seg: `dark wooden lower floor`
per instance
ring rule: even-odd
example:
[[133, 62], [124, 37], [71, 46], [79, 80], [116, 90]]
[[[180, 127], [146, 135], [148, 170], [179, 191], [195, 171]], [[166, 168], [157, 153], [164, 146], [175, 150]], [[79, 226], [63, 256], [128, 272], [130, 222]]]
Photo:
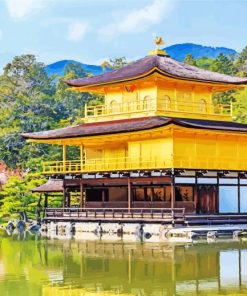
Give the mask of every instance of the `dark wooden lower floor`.
[[84, 177], [72, 177], [61, 180], [61, 190], [57, 189], [62, 196], [61, 208], [57, 209], [49, 209], [49, 201], [52, 197], [49, 190], [37, 191], [45, 195], [44, 203], [45, 213], [45, 219], [51, 219], [52, 215], [56, 220], [75, 218], [82, 220], [118, 220], [150, 220], [160, 222], [167, 220], [172, 221], [187, 221], [186, 223], [196, 224], [199, 220], [209, 224], [220, 219], [222, 223], [226, 223], [230, 222], [228, 218], [232, 221], [238, 220], [239, 223], [246, 223], [247, 211], [247, 173], [239, 172], [229, 172], [225, 171], [219, 172], [197, 171], [186, 171], [169, 173], [171, 172], [160, 173], [160, 176], [151, 176], [155, 171], [144, 177], [144, 171], [141, 177], [134, 177], [129, 173], [118, 178], [106, 175], [99, 177], [97, 175]]

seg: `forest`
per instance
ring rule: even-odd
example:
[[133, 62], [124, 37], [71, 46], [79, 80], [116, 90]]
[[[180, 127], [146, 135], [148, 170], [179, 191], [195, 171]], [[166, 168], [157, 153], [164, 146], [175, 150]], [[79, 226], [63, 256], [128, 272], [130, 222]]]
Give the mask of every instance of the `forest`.
[[[9, 170], [17, 170], [21, 172], [20, 176], [10, 177], [0, 192], [0, 216], [7, 217], [15, 215], [22, 209], [26, 210], [29, 216], [33, 218], [38, 198], [37, 194], [31, 193], [30, 189], [43, 183], [47, 180], [40, 174], [42, 161], [60, 159], [62, 152], [60, 147], [49, 145], [28, 143], [21, 136], [21, 132], [32, 132], [59, 128], [83, 122], [84, 104], [93, 105], [100, 104], [104, 101], [102, 97], [86, 93], [71, 92], [62, 80], [84, 77], [92, 74], [86, 72], [79, 66], [72, 64], [67, 66], [63, 77], [55, 76], [48, 76], [45, 70], [45, 64], [38, 61], [34, 55], [28, 54], [14, 57], [12, 61], [5, 66], [0, 78], [0, 162], [5, 164]], [[195, 59], [190, 53], [185, 57], [184, 62], [204, 69], [235, 76], [247, 76], [247, 45], [240, 54], [228, 56], [221, 54], [215, 59], [206, 57]], [[234, 102], [235, 120], [247, 124], [247, 89], [238, 91], [231, 91], [214, 96], [214, 101], [224, 103]], [[121, 67], [126, 64], [126, 59], [122, 57], [110, 61], [113, 68]], [[54, 199], [51, 205], [58, 205], [58, 200]]]

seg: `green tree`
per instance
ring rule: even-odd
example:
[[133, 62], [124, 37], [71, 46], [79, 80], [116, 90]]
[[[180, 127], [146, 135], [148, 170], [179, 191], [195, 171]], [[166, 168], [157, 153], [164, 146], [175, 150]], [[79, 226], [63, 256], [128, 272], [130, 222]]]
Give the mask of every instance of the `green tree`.
[[[39, 197], [38, 193], [33, 193], [31, 190], [34, 188], [43, 184], [48, 180], [38, 173], [31, 173], [26, 175], [23, 179], [18, 177], [10, 177], [7, 184], [3, 185], [3, 189], [0, 193], [0, 214], [5, 217], [17, 217], [19, 212], [25, 210], [29, 218], [35, 219], [36, 215], [36, 208]], [[61, 206], [62, 200], [62, 195], [56, 195], [49, 199], [49, 207], [54, 207]]]
[[184, 63], [189, 64], [187, 65], [197, 66], [196, 60], [194, 58], [192, 54], [187, 54], [184, 59]]
[[0, 193], [0, 212], [2, 216], [12, 216], [17, 217], [19, 212], [24, 210], [27, 212], [28, 216], [34, 218], [35, 216], [36, 207], [38, 199], [38, 193], [32, 193], [30, 190], [44, 183], [46, 180], [38, 174], [30, 174], [23, 179], [16, 177], [10, 177], [7, 184], [3, 186], [3, 190]]
[[221, 53], [214, 61], [211, 66], [210, 69], [211, 70], [220, 73], [230, 75], [236, 75], [238, 71], [237, 67], [235, 66], [233, 57], [229, 57]]
[[124, 66], [128, 65], [128, 63], [126, 59], [126, 57], [122, 56], [124, 57], [118, 57], [114, 59], [110, 59], [110, 62], [113, 68], [117, 69], [118, 68], [122, 68]]

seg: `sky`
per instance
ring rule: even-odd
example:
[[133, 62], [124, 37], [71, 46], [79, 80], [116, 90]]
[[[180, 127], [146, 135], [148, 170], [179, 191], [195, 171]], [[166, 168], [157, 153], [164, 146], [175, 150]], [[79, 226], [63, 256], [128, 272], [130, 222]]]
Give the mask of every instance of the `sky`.
[[90, 64], [99, 64], [104, 60], [124, 56], [131, 60], [145, 56], [154, 46], [153, 40], [156, 35], [162, 36], [168, 46], [173, 44], [190, 42], [203, 45], [228, 47], [240, 51], [247, 45], [247, 0], [0, 0], [0, 69], [9, 62], [17, 55], [30, 53], [36, 55], [38, 60], [47, 64], [66, 59], [71, 59]]

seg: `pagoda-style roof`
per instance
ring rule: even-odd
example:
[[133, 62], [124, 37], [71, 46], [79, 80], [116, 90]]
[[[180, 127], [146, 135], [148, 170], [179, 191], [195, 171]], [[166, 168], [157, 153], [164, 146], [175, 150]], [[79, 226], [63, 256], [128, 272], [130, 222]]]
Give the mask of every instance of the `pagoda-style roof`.
[[247, 132], [247, 124], [243, 124], [235, 122], [231, 122], [208, 120], [193, 119], [177, 118], [173, 118], [158, 116], [151, 116], [153, 117], [148, 117], [128, 119], [119, 120], [103, 122], [87, 123], [65, 128], [31, 133], [24, 133], [21, 135], [25, 138], [30, 139], [44, 140], [51, 139], [59, 139], [94, 136], [111, 134], [131, 132], [147, 130], [173, 124], [184, 127], [192, 128], [227, 131], [232, 132]]
[[49, 179], [46, 183], [37, 187], [32, 189], [32, 192], [44, 193], [51, 192], [63, 192], [63, 180], [59, 179]]
[[165, 76], [181, 80], [198, 81], [209, 83], [230, 84], [236, 85], [247, 84], [247, 78], [243, 78], [231, 76], [210, 71], [206, 70], [177, 61], [165, 55], [150, 55], [136, 61], [128, 65], [123, 67], [101, 75], [64, 81], [70, 86], [75, 87], [80, 87], [93, 85], [97, 85], [108, 84], [125, 81], [137, 79], [147, 76], [155, 72], [157, 72]]

